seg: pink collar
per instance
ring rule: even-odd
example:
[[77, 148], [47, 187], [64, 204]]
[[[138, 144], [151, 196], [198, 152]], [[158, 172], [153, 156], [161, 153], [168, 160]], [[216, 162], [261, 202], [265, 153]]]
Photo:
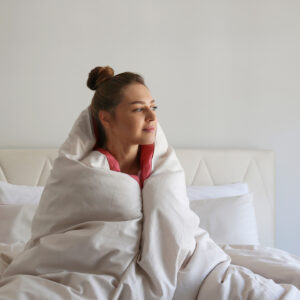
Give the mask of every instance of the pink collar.
[[[151, 172], [151, 167], [152, 159], [154, 151], [154, 144], [149, 144], [151, 145], [140, 145], [141, 147], [140, 159], [141, 171], [140, 176], [128, 174], [129, 175], [136, 179], [140, 185], [141, 188], [143, 188], [144, 180], [148, 178], [150, 176]], [[120, 172], [120, 168], [119, 163], [115, 157], [108, 151], [107, 150], [100, 147], [95, 150], [98, 151], [106, 155], [109, 164], [110, 170]]]

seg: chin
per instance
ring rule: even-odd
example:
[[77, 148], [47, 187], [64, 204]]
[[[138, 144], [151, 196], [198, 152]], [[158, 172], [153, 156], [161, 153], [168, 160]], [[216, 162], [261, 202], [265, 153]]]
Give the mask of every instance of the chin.
[[151, 138], [153, 139], [145, 139], [141, 140], [139, 144], [141, 145], [145, 145], [152, 144], [155, 142], [155, 138]]
[[137, 144], [141, 145], [145, 145], [152, 144], [154, 143], [156, 138], [156, 134], [154, 133], [146, 133], [141, 136], [137, 137], [136, 140]]

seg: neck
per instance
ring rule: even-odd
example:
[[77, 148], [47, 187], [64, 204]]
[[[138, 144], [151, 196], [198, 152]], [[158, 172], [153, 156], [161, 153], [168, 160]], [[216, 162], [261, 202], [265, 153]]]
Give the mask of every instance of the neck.
[[110, 152], [117, 160], [119, 163], [121, 173], [122, 172], [129, 174], [137, 174], [140, 168], [140, 145], [122, 145], [124, 144], [114, 142], [114, 143], [107, 142], [106, 146], [104, 148]]

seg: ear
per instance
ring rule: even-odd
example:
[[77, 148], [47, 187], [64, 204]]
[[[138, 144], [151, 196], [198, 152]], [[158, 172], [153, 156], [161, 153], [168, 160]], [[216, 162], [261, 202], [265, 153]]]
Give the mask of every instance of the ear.
[[99, 120], [100, 120], [102, 125], [106, 128], [112, 127], [111, 126], [111, 116], [109, 112], [103, 110], [99, 110], [98, 114]]

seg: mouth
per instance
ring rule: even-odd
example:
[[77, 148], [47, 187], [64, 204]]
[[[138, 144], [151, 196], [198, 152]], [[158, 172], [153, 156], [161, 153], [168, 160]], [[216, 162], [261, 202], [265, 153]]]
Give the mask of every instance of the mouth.
[[155, 131], [155, 127], [151, 126], [152, 127], [144, 128], [143, 131], [150, 132], [154, 132]]

